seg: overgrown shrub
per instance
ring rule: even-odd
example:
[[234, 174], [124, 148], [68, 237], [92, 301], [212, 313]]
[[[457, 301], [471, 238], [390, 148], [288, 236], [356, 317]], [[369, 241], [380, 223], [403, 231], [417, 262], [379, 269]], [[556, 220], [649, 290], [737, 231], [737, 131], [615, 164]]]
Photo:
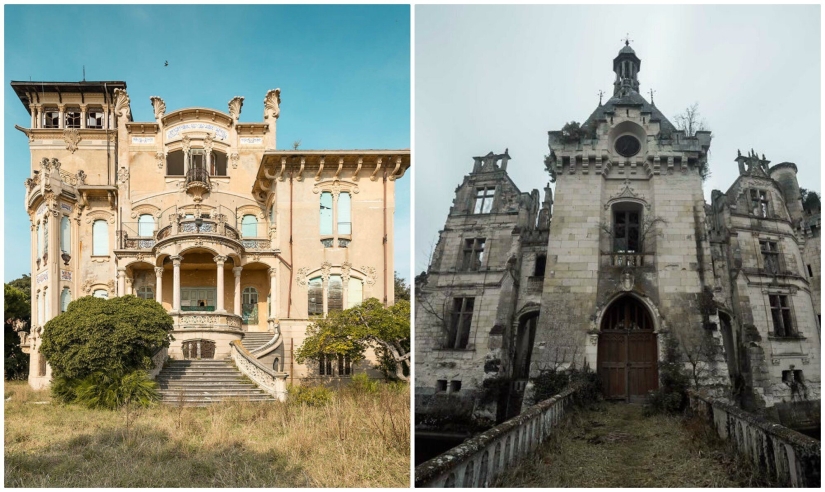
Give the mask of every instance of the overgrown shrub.
[[150, 379], [145, 371], [138, 370], [124, 374], [96, 372], [80, 380], [74, 387], [75, 401], [89, 408], [100, 408], [112, 410], [117, 409], [125, 405], [132, 405], [146, 407], [158, 401], [159, 395], [156, 382]]
[[127, 374], [137, 370], [152, 368], [151, 355], [161, 347], [168, 347], [172, 338], [170, 332], [173, 326], [173, 320], [159, 303], [129, 295], [107, 300], [90, 296], [82, 297], [70, 303], [66, 311], [49, 321], [44, 328], [40, 350], [51, 365], [55, 378], [82, 379], [96, 372], [111, 374]]
[[579, 389], [574, 396], [574, 400], [577, 404], [587, 406], [602, 399], [600, 377], [586, 365], [580, 369], [575, 367], [567, 369], [553, 369], [541, 371], [539, 375], [532, 379], [534, 390], [531, 404], [535, 404], [559, 394], [572, 384], [578, 385]]
[[323, 386], [317, 385], [304, 385], [298, 386], [294, 385], [290, 385], [288, 389], [288, 397], [292, 403], [316, 407], [324, 406], [332, 400], [333, 392], [329, 389]]
[[690, 379], [683, 362], [678, 341], [674, 336], [665, 336], [664, 341], [664, 358], [659, 362], [660, 384], [658, 389], [649, 393], [645, 405], [645, 413], [649, 415], [654, 414], [679, 414], [687, 407], [688, 399], [687, 391], [690, 385]]
[[371, 394], [379, 392], [380, 382], [369, 378], [367, 374], [362, 372], [352, 376], [349, 386], [351, 390], [357, 393]]

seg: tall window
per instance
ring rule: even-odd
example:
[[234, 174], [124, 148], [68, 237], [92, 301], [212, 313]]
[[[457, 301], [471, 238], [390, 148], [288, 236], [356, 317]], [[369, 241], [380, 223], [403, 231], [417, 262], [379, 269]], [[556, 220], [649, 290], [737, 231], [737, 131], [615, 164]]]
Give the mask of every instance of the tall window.
[[764, 190], [750, 189], [751, 213], [759, 217], [768, 217], [768, 203], [769, 201], [767, 191]]
[[242, 221], [242, 237], [257, 237], [257, 228], [258, 224], [257, 219], [255, 216], [256, 215], [248, 214], [243, 216]]
[[796, 332], [793, 325], [788, 297], [787, 295], [769, 295], [770, 306], [774, 330], [774, 335], [778, 337], [795, 336]]
[[348, 287], [347, 291], [348, 295], [348, 300], [347, 307], [350, 308], [359, 305], [363, 300], [363, 284], [361, 279], [354, 278], [350, 278], [348, 282]]
[[347, 355], [338, 354], [338, 376], [352, 375], [352, 363], [350, 357]]
[[462, 264], [462, 270], [467, 271], [478, 271], [481, 267], [484, 255], [485, 240], [484, 238], [466, 239], [464, 244]]
[[43, 128], [58, 128], [60, 116], [59, 111], [55, 108], [48, 108], [44, 110], [44, 117]]
[[308, 315], [323, 315], [323, 285], [321, 277], [317, 277], [310, 280], [308, 284]]
[[97, 289], [93, 292], [93, 296], [98, 298], [107, 299], [108, 299], [108, 291], [104, 289]]
[[474, 304], [474, 297], [465, 297], [461, 298], [454, 298], [453, 303], [453, 308], [448, 335], [446, 342], [446, 348], [462, 349], [466, 348], [468, 344]]
[[475, 196], [474, 213], [477, 214], [486, 214], [491, 212], [495, 191], [495, 186], [478, 188], [477, 187]]
[[333, 202], [332, 193], [328, 192], [322, 192], [320, 199], [320, 235], [333, 235], [333, 221], [332, 206]]
[[37, 256], [40, 257], [43, 255], [43, 229], [40, 222], [38, 222], [36, 230], [37, 242]]
[[167, 168], [167, 175], [172, 176], [182, 176], [185, 174], [184, 153], [180, 150], [169, 152], [166, 158]]
[[214, 176], [227, 176], [227, 155], [221, 152], [217, 152], [213, 151], [210, 157], [210, 174]]
[[70, 221], [68, 217], [62, 216], [60, 224], [60, 247], [62, 252], [67, 253], [71, 253], [71, 238]]
[[77, 108], [69, 108], [64, 114], [65, 121], [63, 126], [66, 128], [80, 128], [81, 118], [81, 111]]
[[246, 287], [243, 291], [243, 300], [242, 298], [243, 305], [242, 310], [243, 320], [244, 324], [254, 324], [258, 323], [258, 293], [256, 287]]
[[545, 272], [546, 268], [546, 255], [542, 254], [538, 254], [536, 258], [534, 270], [534, 276], [539, 277], [544, 277]]
[[139, 216], [138, 229], [138, 236], [143, 237], [152, 237], [154, 229], [154, 217], [150, 214], [142, 214]]
[[779, 272], [779, 263], [777, 243], [773, 241], [760, 241], [760, 248], [763, 258], [764, 264], [764, 268], [767, 272], [775, 274]]
[[151, 300], [155, 299], [154, 294], [152, 287], [146, 286], [142, 286], [137, 291], [137, 296], [142, 299]]
[[343, 290], [342, 277], [339, 275], [330, 275], [328, 289], [328, 312], [343, 310]]
[[61, 292], [60, 304], [61, 308], [60, 311], [62, 313], [67, 311], [69, 303], [71, 302], [71, 295], [69, 287], [64, 287]]
[[109, 255], [109, 244], [108, 225], [105, 220], [95, 220], [93, 224], [93, 255], [97, 256], [100, 255]]
[[623, 207], [614, 210], [613, 215], [613, 252], [620, 253], [636, 253], [641, 251], [640, 230], [640, 224], [641, 214], [640, 207], [627, 206], [627, 208]]
[[338, 210], [337, 218], [338, 224], [338, 235], [351, 235], [352, 231], [351, 214], [351, 195], [345, 191], [339, 194], [337, 206]]
[[43, 253], [44, 257], [46, 256], [48, 252], [49, 242], [49, 235], [48, 224], [44, 222], [43, 235], [43, 249], [44, 247]]
[[321, 354], [319, 361], [319, 375], [333, 376], [333, 365], [334, 355], [325, 354]]

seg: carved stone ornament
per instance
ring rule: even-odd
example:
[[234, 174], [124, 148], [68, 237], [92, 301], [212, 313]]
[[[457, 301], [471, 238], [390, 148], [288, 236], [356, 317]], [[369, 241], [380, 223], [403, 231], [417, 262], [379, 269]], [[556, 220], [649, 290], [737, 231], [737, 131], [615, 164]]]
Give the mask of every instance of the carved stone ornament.
[[627, 292], [632, 290], [635, 283], [635, 279], [633, 273], [629, 270], [625, 270], [622, 274], [621, 283], [621, 287], [623, 291]]
[[165, 156], [164, 152], [158, 151], [156, 154], [157, 165], [158, 169], [163, 169], [165, 161]]
[[85, 181], [87, 176], [83, 170], [79, 170], [77, 174], [77, 177], [79, 184], [85, 184]]
[[612, 205], [616, 201], [630, 199], [644, 204], [645, 208], [650, 209], [650, 204], [646, 202], [645, 198], [643, 195], [636, 193], [630, 185], [630, 180], [625, 177], [624, 184], [624, 188], [617, 194], [612, 196], [605, 202], [604, 209], [608, 210]]
[[127, 121], [130, 114], [130, 99], [127, 93], [124, 89], [117, 88], [114, 89], [115, 103], [114, 111], [117, 116], [123, 119]]
[[150, 100], [153, 107], [154, 115], [156, 120], [160, 120], [164, 116], [166, 109], [165, 103], [161, 97], [157, 96], [151, 96]]
[[66, 147], [72, 154], [76, 151], [78, 147], [78, 143], [81, 141], [81, 137], [79, 133], [79, 130], [75, 128], [65, 129], [63, 133], [63, 138], [66, 143]]
[[190, 150], [191, 146], [191, 137], [188, 135], [184, 135], [181, 140], [181, 144], [184, 152], [188, 152]]
[[596, 334], [593, 334], [589, 335], [589, 341], [591, 345], [596, 346], [598, 343], [598, 335]]
[[297, 270], [296, 275], [296, 281], [298, 285], [302, 287], [306, 287], [308, 283], [308, 275], [310, 270], [306, 267], [302, 267]]
[[236, 152], [234, 152], [230, 154], [230, 158], [231, 164], [233, 169], [237, 169], [239, 161], [240, 155]]
[[780, 365], [780, 359], [773, 358], [771, 361], [773, 365]]
[[267, 93], [264, 100], [264, 119], [266, 120], [271, 117], [275, 119], [279, 117], [280, 112], [279, 108], [281, 100], [280, 99], [280, 89], [269, 90]]
[[92, 287], [96, 282], [96, 280], [92, 278], [87, 278], [84, 282], [82, 286], [82, 290], [86, 293], [89, 294], [91, 291]]
[[212, 134], [208, 133], [207, 134], [204, 139], [203, 143], [203, 147], [206, 154], [208, 154], [212, 151], [213, 145], [214, 140]]
[[155, 270], [156, 277], [161, 278], [164, 272], [164, 268], [162, 267], [154, 267], [154, 272]]
[[229, 113], [234, 125], [238, 122], [241, 112], [243, 104], [244, 98], [240, 96], [236, 96], [228, 102], [228, 109]]
[[376, 278], [376, 270], [374, 267], [366, 266], [362, 266], [361, 269], [366, 275], [367, 277], [365, 280], [367, 284], [371, 286], [375, 284]]
[[321, 267], [322, 277], [325, 284], [328, 283], [330, 272], [332, 266], [330, 262], [326, 261], [324, 262], [323, 262]]
[[126, 167], [121, 167], [117, 172], [117, 180], [120, 185], [125, 184], [129, 179], [129, 171]]
[[350, 278], [351, 268], [351, 264], [348, 262], [344, 262], [341, 267], [342, 273], [342, 281], [344, 286], [348, 285], [349, 280]]

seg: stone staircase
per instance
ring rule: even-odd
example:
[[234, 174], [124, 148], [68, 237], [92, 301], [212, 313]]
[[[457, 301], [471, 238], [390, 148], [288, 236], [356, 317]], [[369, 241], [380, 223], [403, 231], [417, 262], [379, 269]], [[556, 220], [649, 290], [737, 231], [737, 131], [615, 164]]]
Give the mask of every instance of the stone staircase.
[[164, 404], [191, 406], [205, 406], [209, 404], [231, 399], [251, 401], [275, 401], [275, 399], [241, 374], [230, 358], [222, 360], [169, 360], [156, 378], [160, 388], [161, 400]]
[[272, 339], [274, 335], [272, 333], [264, 332], [248, 332], [247, 334], [246, 332], [242, 341], [244, 348], [251, 352], [256, 349], [264, 345]]

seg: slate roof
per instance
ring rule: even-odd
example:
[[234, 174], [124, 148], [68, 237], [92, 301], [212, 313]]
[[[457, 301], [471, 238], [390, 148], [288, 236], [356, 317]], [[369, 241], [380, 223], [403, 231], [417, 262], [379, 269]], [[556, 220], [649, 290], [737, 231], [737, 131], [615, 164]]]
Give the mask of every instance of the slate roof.
[[623, 105], [630, 105], [641, 106], [641, 111], [651, 113], [650, 121], [660, 121], [661, 132], [668, 133], [676, 131], [675, 126], [665, 117], [663, 113], [654, 106], [648, 102], [637, 92], [631, 90], [624, 96], [614, 96], [597, 108], [588, 118], [582, 126], [596, 120], [607, 119], [606, 113], [615, 112], [616, 106]]

